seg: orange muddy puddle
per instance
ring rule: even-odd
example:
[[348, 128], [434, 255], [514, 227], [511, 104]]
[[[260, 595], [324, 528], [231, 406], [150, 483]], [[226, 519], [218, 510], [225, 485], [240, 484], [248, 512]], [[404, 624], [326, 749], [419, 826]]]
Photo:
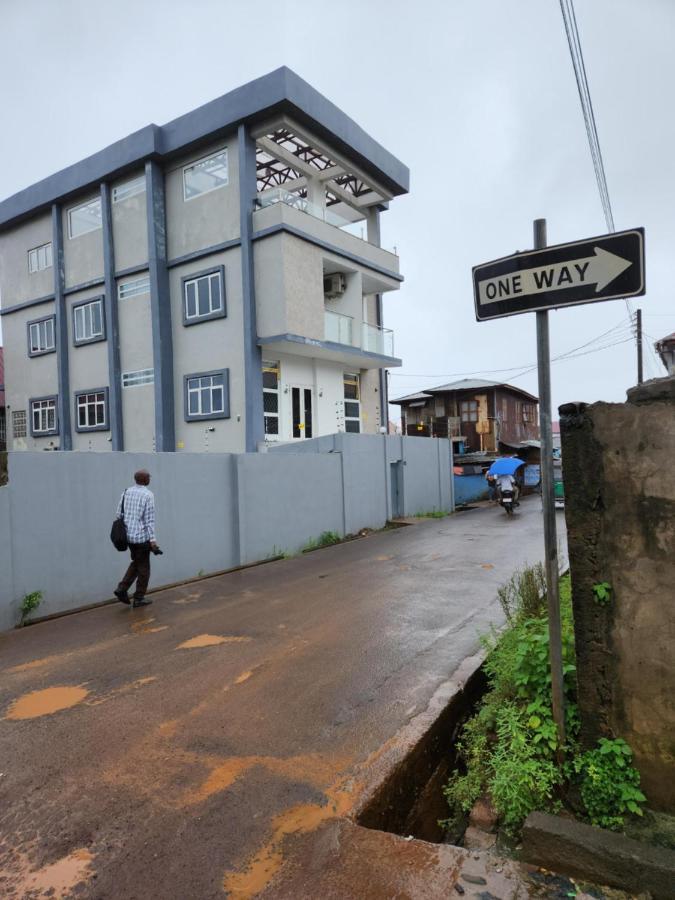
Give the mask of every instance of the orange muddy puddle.
[[75, 706], [87, 697], [89, 691], [85, 688], [73, 686], [59, 686], [31, 692], [16, 699], [11, 705], [5, 716], [6, 719], [17, 720], [29, 719], [50, 714]]
[[352, 807], [355, 799], [352, 793], [342, 790], [327, 792], [328, 803], [322, 806], [315, 804], [300, 805], [289, 809], [275, 817], [273, 825], [273, 838], [254, 858], [244, 871], [227, 873], [223, 881], [223, 888], [233, 900], [247, 900], [254, 897], [267, 886], [284, 862], [282, 843], [286, 836], [293, 833], [314, 831], [325, 820], [345, 815]]
[[178, 645], [177, 649], [189, 649], [213, 646], [225, 643], [237, 643], [250, 641], [251, 637], [239, 636], [226, 636], [203, 634], [194, 637]]
[[246, 681], [252, 676], [253, 672], [251, 669], [240, 674], [235, 680], [234, 684], [240, 684]]
[[8, 673], [18, 673], [49, 665], [55, 661], [63, 658], [69, 654], [59, 655], [57, 654], [33, 660], [32, 661], [17, 665], [6, 670]]
[[40, 892], [41, 896], [49, 896], [53, 898], [65, 898], [70, 896], [73, 888], [91, 875], [91, 866], [94, 856], [87, 848], [81, 848], [72, 852], [67, 856], [50, 865], [44, 867], [36, 872], [25, 875], [19, 887], [24, 891], [24, 896], [34, 896], [34, 892]]

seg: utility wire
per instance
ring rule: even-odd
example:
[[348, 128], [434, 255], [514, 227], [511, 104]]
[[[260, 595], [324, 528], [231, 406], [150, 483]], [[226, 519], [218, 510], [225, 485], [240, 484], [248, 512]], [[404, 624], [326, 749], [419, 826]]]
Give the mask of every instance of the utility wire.
[[[440, 380], [471, 375], [496, 374], [521, 371], [524, 366], [529, 370], [538, 366], [535, 362], [530, 364], [522, 364], [513, 367], [490, 370], [474, 370], [463, 372], [440, 374], [413, 374], [390, 372], [391, 377], [436, 379]], [[631, 321], [624, 319], [616, 325], [586, 342], [559, 355], [554, 360], [562, 359], [578, 351], [594, 344], [611, 335], [615, 337], [623, 336], [632, 326]], [[629, 338], [632, 339], [632, 331]]]
[[[597, 127], [581, 44], [574, 5], [574, 0], [560, 0], [560, 6], [579, 95], [595, 174], [606, 224], [610, 233], [616, 232], [613, 214]], [[627, 310], [632, 316], [633, 312], [629, 298], [624, 298]]]

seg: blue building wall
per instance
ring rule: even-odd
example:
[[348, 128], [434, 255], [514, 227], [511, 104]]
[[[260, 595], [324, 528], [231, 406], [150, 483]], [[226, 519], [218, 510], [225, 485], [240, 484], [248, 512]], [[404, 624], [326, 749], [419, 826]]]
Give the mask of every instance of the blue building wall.
[[487, 483], [483, 475], [453, 475], [455, 498], [455, 505], [457, 506], [474, 501], [488, 499], [488, 494]]

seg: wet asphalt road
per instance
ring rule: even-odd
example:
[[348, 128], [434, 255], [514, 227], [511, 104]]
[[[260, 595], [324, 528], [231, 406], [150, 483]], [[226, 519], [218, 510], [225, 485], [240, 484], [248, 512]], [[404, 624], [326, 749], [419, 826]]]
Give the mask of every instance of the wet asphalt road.
[[[515, 568], [543, 558], [540, 500], [530, 499], [513, 522], [494, 506], [383, 532], [342, 545], [156, 593], [151, 608], [134, 611], [118, 603], [0, 636], [0, 897], [68, 896], [113, 899], [247, 897], [267, 888], [271, 893], [286, 864], [287, 836], [320, 829], [325, 821], [354, 810], [371, 766], [465, 659], [477, 651], [479, 634], [502, 619], [495, 592]], [[367, 896], [355, 885], [353, 897]]]

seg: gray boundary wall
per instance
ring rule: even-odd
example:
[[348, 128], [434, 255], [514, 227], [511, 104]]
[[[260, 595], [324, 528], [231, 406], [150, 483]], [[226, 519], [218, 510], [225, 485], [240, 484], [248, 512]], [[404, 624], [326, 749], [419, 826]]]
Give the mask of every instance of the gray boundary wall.
[[109, 540], [110, 525], [122, 490], [132, 482], [133, 471], [146, 467], [151, 473], [157, 508], [157, 538], [166, 555], [153, 559], [152, 587], [158, 587], [269, 558], [284, 552], [294, 553], [323, 532], [354, 533], [363, 528], [381, 528], [395, 513], [407, 515], [452, 507], [452, 462], [447, 440], [393, 436], [338, 435], [273, 448], [273, 452], [241, 454], [46, 452], [9, 453], [9, 483], [0, 489], [0, 631], [10, 628], [18, 622], [21, 599], [37, 589], [43, 592], [40, 617], [108, 600], [126, 565], [127, 555], [116, 552]]

